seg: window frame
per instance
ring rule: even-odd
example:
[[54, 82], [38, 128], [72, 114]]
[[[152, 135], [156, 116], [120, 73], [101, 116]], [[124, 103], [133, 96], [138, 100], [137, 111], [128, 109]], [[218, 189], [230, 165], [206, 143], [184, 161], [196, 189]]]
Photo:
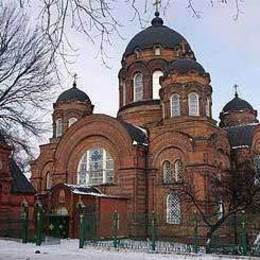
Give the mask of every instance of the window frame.
[[55, 137], [58, 138], [56, 137], [61, 137], [63, 134], [63, 123], [62, 118], [58, 118], [57, 120], [56, 118], [55, 125]]
[[206, 111], [206, 116], [209, 117], [211, 117], [210, 106], [211, 102], [210, 98], [207, 98], [206, 101], [206, 106], [205, 111], [206, 109], [205, 113]]
[[68, 119], [68, 129], [70, 127], [78, 121], [79, 120], [75, 117], [72, 117]]
[[[189, 112], [189, 116], [200, 116], [200, 105], [199, 98], [200, 98], [198, 93], [194, 92], [190, 92], [192, 93], [189, 93], [188, 98], [188, 104]], [[194, 105], [195, 103], [193, 105], [192, 103], [193, 101], [191, 99], [192, 96], [196, 97], [196, 106]], [[196, 107], [196, 111], [193, 109]]]
[[48, 171], [45, 176], [45, 189], [48, 190], [51, 188], [52, 184], [51, 179], [50, 172]]
[[[176, 93], [175, 93], [170, 97], [170, 101], [171, 115], [172, 119], [173, 117], [177, 117], [181, 115], [181, 111], [180, 100], [180, 95]], [[175, 115], [174, 116], [173, 109], [173, 98], [176, 97], [177, 97], [178, 103], [178, 113]]]
[[[155, 70], [154, 72], [153, 70], [152, 77], [152, 99], [160, 99], [160, 97], [159, 92], [161, 88], [160, 81], [161, 80], [159, 80], [162, 75], [163, 77], [163, 72], [160, 70]], [[159, 76], [157, 78], [157, 76], [159, 72]], [[155, 76], [156, 74], [156, 78]]]
[[127, 97], [126, 92], [126, 84], [124, 80], [122, 83], [122, 105], [125, 106], [126, 104]]
[[[136, 72], [138, 73], [135, 73], [133, 80], [133, 101], [135, 102], [142, 101], [143, 99], [144, 86], [143, 81], [143, 74], [140, 72]], [[142, 77], [140, 79], [140, 83], [138, 82], [141, 85], [137, 86], [137, 79], [138, 76]], [[138, 87], [139, 89], [137, 93], [137, 91]], [[139, 91], [141, 93], [138, 93]], [[138, 97], [137, 95], [138, 94]]]
[[[177, 192], [172, 192], [168, 194], [166, 200], [166, 223], [169, 224], [180, 225], [182, 221], [181, 204], [180, 196], [179, 196]], [[178, 217], [174, 212], [170, 212], [171, 210], [169, 209], [173, 207], [175, 209], [175, 213], [177, 211], [178, 213]], [[171, 196], [173, 196], [175, 197], [171, 199]], [[170, 199], [172, 200], [170, 205]], [[174, 217], [178, 219], [173, 219]], [[173, 216], [169, 215], [172, 214], [173, 214]], [[178, 204], [176, 202], [177, 200]], [[175, 206], [177, 205], [178, 207]]]
[[[183, 176], [184, 168], [183, 161], [179, 158], [175, 160], [174, 163], [174, 177], [175, 181], [174, 179], [175, 182], [179, 182], [183, 180]], [[177, 166], [179, 167], [181, 164], [181, 168], [178, 168], [178, 172], [177, 172], [176, 168], [177, 169], [176, 165]], [[180, 163], [179, 165], [177, 164]]]
[[[105, 149], [101, 147], [93, 147], [89, 149], [82, 155], [80, 160], [78, 164], [77, 177], [77, 185], [90, 186], [109, 184], [113, 184], [114, 182], [115, 170], [115, 162], [113, 158], [109, 152]], [[91, 157], [91, 153], [92, 153], [99, 150], [102, 151], [102, 158], [100, 163], [102, 167], [102, 168], [97, 170], [96, 173], [101, 172], [102, 180], [103, 181], [93, 181], [95, 178], [93, 178], [93, 172], [95, 173], [92, 168], [91, 165], [93, 166], [94, 163], [92, 158]], [[108, 167], [108, 160], [112, 160], [112, 167]], [[107, 172], [111, 172], [112, 170], [112, 174], [110, 177]], [[95, 177], [98, 180], [98, 176]], [[108, 178], [112, 178], [109, 181]]]

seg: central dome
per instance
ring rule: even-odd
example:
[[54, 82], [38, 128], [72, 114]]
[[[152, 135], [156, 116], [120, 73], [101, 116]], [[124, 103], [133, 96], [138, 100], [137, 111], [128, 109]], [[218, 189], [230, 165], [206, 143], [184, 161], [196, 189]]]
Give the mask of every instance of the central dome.
[[[181, 42], [187, 42], [185, 38], [181, 35], [172, 29], [168, 27], [163, 25], [163, 20], [159, 17], [159, 13], [155, 13], [156, 17], [152, 20], [152, 26], [149, 27], [135, 35], [129, 43], [125, 50], [124, 55], [125, 57], [131, 54], [133, 54], [136, 49], [140, 49], [141, 50], [153, 48], [154, 46], [159, 45], [163, 48], [166, 48], [175, 49], [175, 47], [180, 45]], [[187, 48], [191, 51], [191, 47], [187, 44]]]

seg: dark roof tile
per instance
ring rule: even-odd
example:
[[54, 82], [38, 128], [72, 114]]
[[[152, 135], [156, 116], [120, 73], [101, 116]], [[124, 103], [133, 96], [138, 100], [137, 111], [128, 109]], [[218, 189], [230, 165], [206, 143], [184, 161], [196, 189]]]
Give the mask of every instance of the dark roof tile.
[[12, 193], [36, 193], [35, 189], [26, 177], [13, 159], [11, 159], [10, 166], [11, 173], [12, 179]]
[[131, 137], [133, 141], [135, 141], [137, 144], [146, 145], [144, 146], [148, 145], [148, 138], [145, 130], [140, 127], [133, 125], [124, 121], [120, 121], [120, 122], [127, 131]]
[[231, 127], [226, 128], [226, 129], [228, 133], [229, 141], [232, 148], [237, 148], [241, 147], [246, 146], [250, 147], [252, 145], [253, 135], [255, 128], [258, 125], [251, 124], [253, 125], [243, 125]]

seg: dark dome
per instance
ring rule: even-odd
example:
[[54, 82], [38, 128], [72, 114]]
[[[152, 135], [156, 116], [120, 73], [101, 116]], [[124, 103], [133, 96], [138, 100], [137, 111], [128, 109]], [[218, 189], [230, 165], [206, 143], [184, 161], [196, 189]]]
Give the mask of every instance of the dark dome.
[[239, 98], [237, 93], [236, 93], [234, 98], [224, 106], [223, 111], [224, 112], [230, 111], [233, 110], [244, 110], [248, 109], [253, 110], [253, 108], [248, 102], [244, 100]]
[[[134, 53], [135, 50], [138, 49], [142, 50], [152, 48], [156, 45], [160, 45], [163, 48], [169, 48], [173, 49], [183, 41], [187, 42], [186, 41], [184, 37], [175, 31], [166, 26], [163, 25], [163, 20], [159, 17], [159, 13], [155, 13], [156, 17], [152, 20], [152, 26], [149, 27], [135, 35], [129, 43], [125, 51], [124, 56], [127, 56]], [[188, 48], [191, 52], [190, 46], [189, 45]]]
[[91, 102], [90, 99], [86, 93], [77, 88], [75, 82], [73, 86], [73, 87], [63, 92], [58, 98], [56, 102], [63, 102], [74, 101], [87, 102]]
[[165, 73], [168, 74], [172, 71], [175, 71], [179, 73], [186, 73], [192, 70], [199, 72], [200, 74], [204, 74], [205, 72], [204, 68], [197, 62], [195, 60], [184, 58], [185, 59], [180, 59], [173, 62], [168, 66]]

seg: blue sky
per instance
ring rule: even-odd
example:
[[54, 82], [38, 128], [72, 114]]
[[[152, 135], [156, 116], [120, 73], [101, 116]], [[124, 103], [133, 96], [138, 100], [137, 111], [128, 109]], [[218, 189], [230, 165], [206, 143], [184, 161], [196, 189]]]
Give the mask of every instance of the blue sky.
[[[194, 18], [190, 10], [186, 8], [186, 4], [184, 0], [175, 0], [168, 9], [166, 13], [160, 15], [164, 20], [165, 25], [169, 26], [184, 36], [190, 44], [195, 54], [197, 59], [211, 75], [213, 91], [213, 115], [216, 121], [222, 108], [234, 95], [233, 85], [237, 83], [240, 87], [239, 92], [240, 97], [251, 103], [254, 108], [260, 111], [260, 21], [259, 17], [260, 5], [260, 1], [256, 0], [244, 1], [240, 6], [242, 13], [235, 22], [234, 17], [236, 10], [234, 3], [236, 1], [231, 1], [229, 5], [217, 4], [212, 8], [207, 0], [197, 0], [195, 6], [200, 11], [201, 19]], [[76, 62], [69, 66], [69, 72], [78, 74], [78, 87], [87, 93], [95, 106], [95, 113], [103, 113], [116, 116], [118, 108], [118, 80], [117, 75], [121, 65], [121, 58], [125, 48], [132, 37], [142, 29], [138, 21], [131, 22], [132, 10], [125, 8], [123, 10], [119, 3], [114, 12], [123, 25], [119, 32], [124, 36], [124, 40], [115, 35], [112, 41], [112, 45], [107, 47], [106, 51], [109, 56], [107, 62], [111, 69], [106, 68], [96, 56], [98, 49], [98, 41], [95, 45], [78, 33], [71, 33], [70, 37], [72, 42], [78, 49]], [[64, 73], [64, 81], [62, 89], [58, 89], [56, 95], [53, 99], [53, 102], [61, 92], [71, 86], [73, 79]], [[150, 4], [147, 13], [142, 16], [145, 20], [150, 21], [153, 17], [154, 10]], [[51, 122], [52, 105], [48, 114], [46, 120]], [[46, 123], [46, 127], [51, 128], [51, 124]], [[47, 136], [43, 139], [43, 143], [47, 141]], [[146, 27], [150, 25], [149, 23], [143, 23]], [[140, 10], [144, 4], [140, 2]], [[51, 133], [47, 135], [50, 137]]]

